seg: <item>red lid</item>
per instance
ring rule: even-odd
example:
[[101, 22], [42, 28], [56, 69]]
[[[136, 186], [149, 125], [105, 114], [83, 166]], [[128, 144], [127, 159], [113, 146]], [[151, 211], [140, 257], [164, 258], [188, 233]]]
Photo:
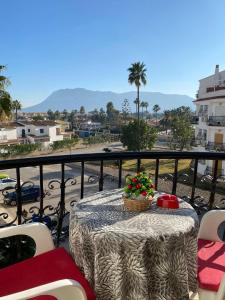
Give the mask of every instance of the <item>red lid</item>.
[[179, 203], [176, 195], [165, 194], [160, 196], [157, 199], [157, 206], [164, 208], [168, 208], [175, 209], [179, 208]]

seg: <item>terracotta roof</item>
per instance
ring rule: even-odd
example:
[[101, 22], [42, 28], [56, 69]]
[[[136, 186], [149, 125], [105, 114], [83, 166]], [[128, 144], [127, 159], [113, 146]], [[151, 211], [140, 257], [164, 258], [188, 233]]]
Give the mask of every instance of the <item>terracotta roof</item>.
[[39, 120], [37, 121], [21, 121], [20, 123], [27, 125], [42, 126], [55, 126], [57, 125], [55, 121], [47, 120]]
[[0, 122], [0, 128], [14, 128], [19, 127], [23, 127], [25, 126], [17, 122]]

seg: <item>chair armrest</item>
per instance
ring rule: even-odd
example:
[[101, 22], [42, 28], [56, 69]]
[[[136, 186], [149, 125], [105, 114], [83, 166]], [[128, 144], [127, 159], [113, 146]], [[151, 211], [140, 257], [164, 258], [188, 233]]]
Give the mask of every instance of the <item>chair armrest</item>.
[[43, 285], [30, 289], [20, 292], [16, 293], [6, 296], [0, 297], [0, 300], [26, 300], [37, 296], [46, 295], [54, 296], [55, 297], [59, 300], [71, 299], [78, 300], [87, 300], [86, 294], [83, 288], [77, 281], [66, 279], [62, 280], [61, 280], [53, 282]]
[[220, 237], [218, 235], [218, 228], [221, 223], [225, 221], [225, 210], [211, 210], [204, 215], [201, 221], [199, 230], [198, 235], [198, 239], [202, 239], [214, 241], [214, 242], [221, 241]]
[[225, 299], [225, 275], [224, 275], [219, 287], [219, 289], [217, 293], [216, 298], [215, 300], [221, 300]]
[[40, 254], [51, 250], [54, 249], [54, 245], [51, 234], [47, 226], [41, 223], [28, 223], [30, 224], [26, 224], [15, 226], [6, 227], [1, 229], [0, 230], [0, 239], [3, 238], [19, 235], [25, 235], [31, 237], [34, 241], [36, 245], [36, 250], [34, 256], [38, 255]]

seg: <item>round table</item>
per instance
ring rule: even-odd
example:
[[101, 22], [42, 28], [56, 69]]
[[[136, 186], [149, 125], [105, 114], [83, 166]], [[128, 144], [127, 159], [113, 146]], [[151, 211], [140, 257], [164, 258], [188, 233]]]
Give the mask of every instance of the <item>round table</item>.
[[79, 201], [72, 210], [70, 217], [70, 250], [77, 264], [81, 269], [94, 289], [98, 300], [183, 300], [188, 299], [189, 291], [196, 291], [197, 287], [196, 274], [196, 269], [198, 218], [193, 208], [186, 202], [179, 200], [180, 209], [165, 209], [157, 207], [155, 200], [150, 209], [144, 212], [129, 212], [124, 208], [122, 198], [122, 190], [100, 192]]

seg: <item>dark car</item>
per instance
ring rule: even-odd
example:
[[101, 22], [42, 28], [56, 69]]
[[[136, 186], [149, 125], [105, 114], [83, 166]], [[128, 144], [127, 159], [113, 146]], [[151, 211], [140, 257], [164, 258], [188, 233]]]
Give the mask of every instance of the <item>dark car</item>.
[[[22, 203], [32, 202], [35, 201], [39, 201], [40, 199], [40, 187], [38, 186], [32, 185], [34, 186], [22, 187], [21, 189], [21, 193]], [[4, 203], [8, 205], [15, 206], [17, 203], [17, 195], [15, 191], [13, 192], [8, 192], [4, 194]]]

